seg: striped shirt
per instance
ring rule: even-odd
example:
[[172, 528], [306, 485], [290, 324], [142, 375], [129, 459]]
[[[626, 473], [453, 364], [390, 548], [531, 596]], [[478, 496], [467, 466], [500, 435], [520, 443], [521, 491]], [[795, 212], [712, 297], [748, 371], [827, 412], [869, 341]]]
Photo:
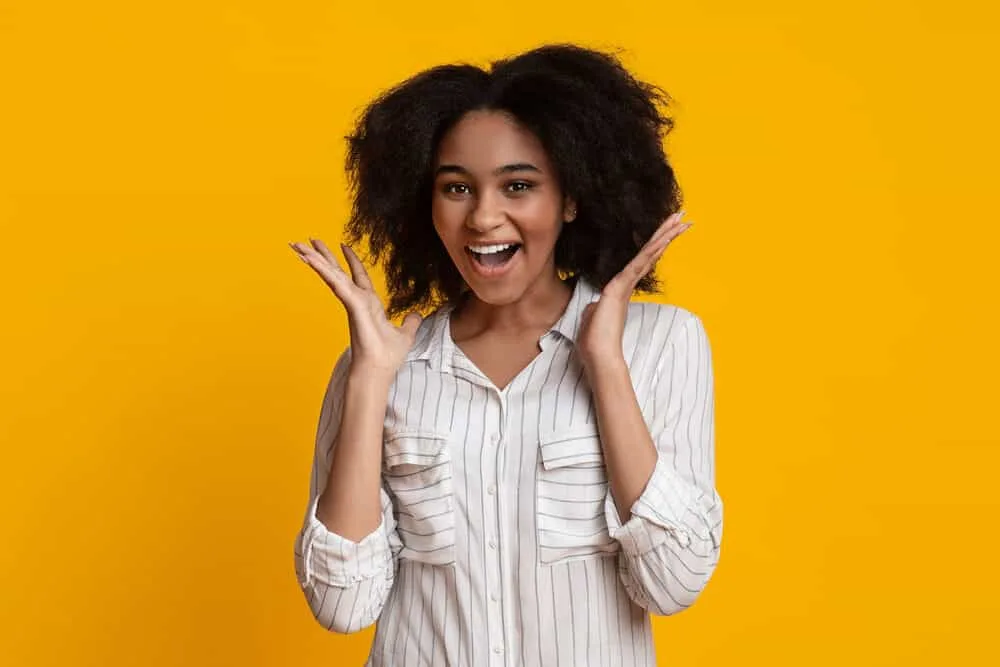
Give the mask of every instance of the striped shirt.
[[701, 319], [679, 306], [631, 302], [622, 344], [637, 399], [659, 455], [653, 474], [623, 525], [610, 492], [592, 396], [574, 349], [582, 311], [600, 292], [578, 279], [565, 312], [539, 342], [540, 353], [501, 391], [458, 348], [450, 335], [450, 306], [441, 307], [422, 322], [414, 345], [391, 386], [384, 425], [381, 525], [357, 543], [329, 531], [316, 517], [317, 499], [326, 483], [350, 359], [349, 348], [336, 362], [321, 408], [306, 517], [295, 543], [295, 572], [315, 618], [328, 629], [348, 634], [378, 622], [366, 666], [416, 667], [427, 665], [533, 667], [604, 665], [624, 667], [656, 665], [649, 614], [671, 615], [692, 605], [717, 566], [722, 530], [722, 502], [714, 487], [714, 393], [710, 348]]

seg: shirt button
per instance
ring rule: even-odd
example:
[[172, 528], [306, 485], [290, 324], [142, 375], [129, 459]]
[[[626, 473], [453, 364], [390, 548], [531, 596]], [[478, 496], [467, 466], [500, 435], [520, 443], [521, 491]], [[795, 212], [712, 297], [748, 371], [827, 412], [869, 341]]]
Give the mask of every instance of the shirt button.
[[490, 484], [487, 489], [488, 494], [493, 496], [496, 492], [496, 487], [494, 484]]
[[495, 646], [493, 650], [495, 654], [500, 654], [503, 652], [503, 648], [499, 646]]
[[496, 541], [492, 539], [490, 539], [489, 542], [489, 547], [492, 549], [496, 549], [497, 545]]
[[495, 602], [498, 601], [498, 597], [495, 593], [491, 593], [490, 595], [490, 599]]
[[490, 438], [490, 442], [494, 445], [498, 444], [500, 440], [500, 436], [497, 434], [492, 434]]

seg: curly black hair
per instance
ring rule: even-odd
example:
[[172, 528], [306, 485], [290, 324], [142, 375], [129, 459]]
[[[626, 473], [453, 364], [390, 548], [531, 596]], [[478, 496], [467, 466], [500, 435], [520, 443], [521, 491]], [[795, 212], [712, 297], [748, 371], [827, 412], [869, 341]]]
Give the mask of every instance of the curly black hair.
[[[466, 64], [442, 65], [423, 71], [381, 94], [361, 114], [348, 140], [346, 166], [353, 199], [352, 213], [344, 232], [353, 246], [367, 236], [369, 257], [383, 266], [390, 296], [389, 315], [457, 301], [465, 285], [432, 224], [431, 209], [433, 170], [437, 148], [444, 134], [471, 110], [505, 111], [537, 136], [552, 161], [561, 190], [576, 202], [576, 220], [562, 230], [554, 251], [557, 270], [582, 277], [600, 289], [630, 261], [665, 218], [679, 210], [682, 196], [661, 144], [674, 123], [663, 111], [671, 100], [661, 88], [634, 78], [614, 55], [569, 44], [546, 45], [511, 58], [494, 61], [488, 69]], [[637, 284], [638, 292], [655, 292], [660, 288], [652, 271]]]

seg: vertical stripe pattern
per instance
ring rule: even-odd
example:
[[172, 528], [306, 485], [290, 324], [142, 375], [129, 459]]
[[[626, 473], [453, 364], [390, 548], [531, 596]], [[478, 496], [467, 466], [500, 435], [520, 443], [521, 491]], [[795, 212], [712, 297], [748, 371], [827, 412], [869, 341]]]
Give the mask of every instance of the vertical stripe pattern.
[[494, 386], [452, 341], [447, 306], [425, 319], [389, 393], [384, 432], [382, 522], [374, 532], [356, 543], [329, 531], [315, 516], [316, 503], [328, 476], [332, 444], [338, 429], [350, 349], [338, 359], [322, 402], [306, 516], [295, 542], [295, 571], [315, 618], [330, 631], [348, 633], [378, 623], [367, 665], [401, 667], [438, 665], [651, 667], [656, 664], [649, 614], [672, 615], [692, 605], [718, 564], [722, 531], [722, 502], [714, 487], [714, 397], [710, 346], [700, 318], [677, 306], [632, 302], [628, 311], [623, 347], [640, 407], [658, 451], [656, 469], [625, 524], [621, 524], [609, 488], [592, 396], [573, 349], [583, 309], [598, 293], [590, 284], [578, 279], [566, 311], [540, 342], [540, 353], [502, 390]]

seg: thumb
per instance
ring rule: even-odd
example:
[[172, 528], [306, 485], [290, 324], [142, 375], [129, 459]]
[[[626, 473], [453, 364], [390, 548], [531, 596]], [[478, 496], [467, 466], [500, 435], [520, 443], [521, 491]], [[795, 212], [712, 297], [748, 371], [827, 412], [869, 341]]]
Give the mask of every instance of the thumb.
[[405, 332], [408, 338], [411, 340], [415, 339], [416, 332], [423, 319], [419, 313], [415, 312], [410, 312], [405, 316], [400, 329]]

